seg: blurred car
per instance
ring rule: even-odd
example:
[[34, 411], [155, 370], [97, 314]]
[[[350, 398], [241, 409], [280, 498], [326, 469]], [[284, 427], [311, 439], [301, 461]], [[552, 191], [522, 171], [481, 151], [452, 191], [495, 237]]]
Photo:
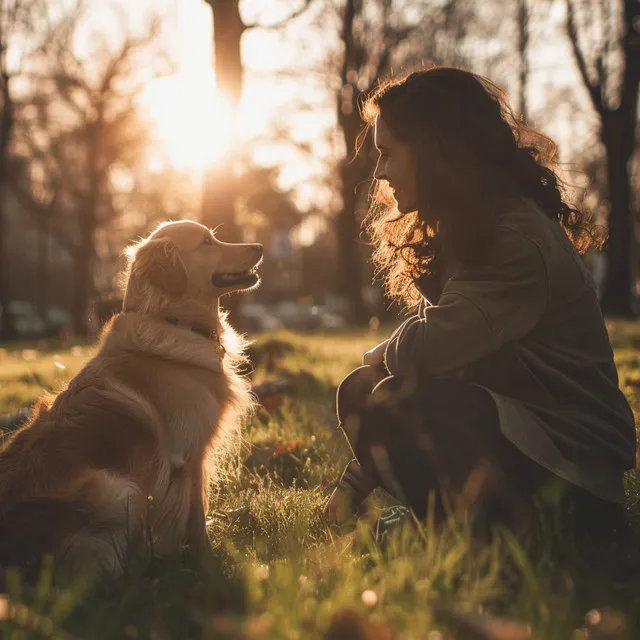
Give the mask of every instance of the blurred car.
[[41, 337], [45, 335], [47, 331], [47, 326], [33, 303], [21, 300], [13, 300], [8, 303], [8, 310], [13, 321], [14, 328], [17, 334], [22, 337]]
[[347, 324], [346, 319], [338, 313], [333, 311], [326, 307], [320, 306], [316, 306], [316, 315], [319, 315], [321, 319], [321, 329], [338, 330], [346, 328]]
[[270, 312], [265, 305], [254, 303], [246, 303], [241, 306], [235, 315], [233, 324], [238, 330], [252, 333], [256, 333], [270, 331], [276, 331], [281, 329], [285, 326], [281, 320]]
[[71, 326], [72, 322], [71, 314], [66, 310], [58, 306], [52, 306], [46, 309], [46, 318], [47, 328], [50, 333], [57, 334], [62, 330]]
[[273, 306], [273, 314], [280, 319], [286, 328], [297, 330], [312, 330], [316, 329], [331, 330], [337, 330], [345, 327], [346, 323], [345, 319], [337, 313], [331, 311], [325, 307], [319, 305], [289, 301], [284, 301]]
[[14, 328], [18, 337], [34, 338], [51, 337], [59, 334], [60, 331], [70, 326], [72, 321], [70, 313], [62, 307], [56, 306], [50, 306], [45, 311], [45, 317], [43, 318], [36, 305], [31, 302], [23, 300], [13, 300], [8, 303], [8, 309], [13, 321]]

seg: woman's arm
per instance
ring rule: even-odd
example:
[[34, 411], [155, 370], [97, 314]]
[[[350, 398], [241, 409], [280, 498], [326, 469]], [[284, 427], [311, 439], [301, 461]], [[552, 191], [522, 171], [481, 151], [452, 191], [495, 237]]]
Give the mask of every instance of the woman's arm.
[[501, 346], [524, 336], [535, 327], [547, 305], [549, 297], [549, 285], [544, 257], [536, 241], [510, 228], [500, 228], [490, 265], [472, 269], [452, 279], [446, 284], [438, 305], [424, 308], [419, 316], [410, 318], [391, 335], [385, 354], [386, 367], [391, 374], [409, 376], [454, 376], [468, 365], [498, 350]]
[[382, 342], [364, 354], [362, 360], [362, 364], [365, 365], [376, 366], [384, 364], [384, 355], [390, 339], [387, 339]]

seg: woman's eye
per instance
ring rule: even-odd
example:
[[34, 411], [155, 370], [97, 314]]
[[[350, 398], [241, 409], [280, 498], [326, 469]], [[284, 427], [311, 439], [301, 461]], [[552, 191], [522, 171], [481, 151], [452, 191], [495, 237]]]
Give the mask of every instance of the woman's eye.
[[203, 240], [203, 244], [205, 245], [209, 245], [209, 246], [213, 245], [213, 241], [211, 237], [209, 236], [205, 236]]

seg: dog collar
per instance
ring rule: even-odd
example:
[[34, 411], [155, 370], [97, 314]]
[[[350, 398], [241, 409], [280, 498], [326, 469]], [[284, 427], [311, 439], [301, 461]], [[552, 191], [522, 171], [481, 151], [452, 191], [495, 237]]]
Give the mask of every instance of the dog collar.
[[215, 330], [209, 330], [199, 325], [183, 321], [174, 316], [169, 316], [164, 319], [173, 325], [185, 328], [206, 338], [215, 343], [218, 354], [222, 359], [225, 355], [225, 349], [221, 343], [218, 332]]

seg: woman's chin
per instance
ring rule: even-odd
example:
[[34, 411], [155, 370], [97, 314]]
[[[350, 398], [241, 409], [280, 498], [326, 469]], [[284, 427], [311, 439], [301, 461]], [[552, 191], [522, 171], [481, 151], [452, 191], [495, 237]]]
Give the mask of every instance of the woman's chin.
[[416, 207], [403, 205], [400, 203], [397, 204], [397, 209], [400, 214], [404, 215], [412, 213], [416, 211]]

